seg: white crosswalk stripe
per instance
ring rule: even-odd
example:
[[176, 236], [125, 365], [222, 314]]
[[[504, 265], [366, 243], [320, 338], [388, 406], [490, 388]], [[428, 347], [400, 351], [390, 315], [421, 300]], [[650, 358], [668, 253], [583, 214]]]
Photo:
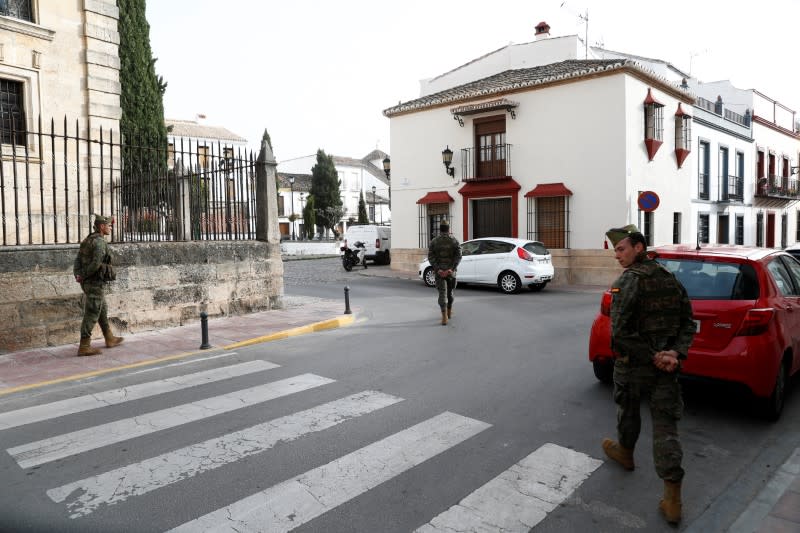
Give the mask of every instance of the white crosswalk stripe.
[[578, 452], [552, 444], [546, 444], [466, 497], [459, 503], [416, 530], [417, 533], [444, 533], [456, 531], [485, 532], [527, 532], [542, 520], [571, 494], [603, 462]]
[[48, 496], [55, 502], [61, 502], [72, 496], [67, 504], [72, 519], [89, 514], [102, 505], [111, 505], [236, 461], [271, 448], [280, 442], [289, 442], [305, 435], [324, 430], [349, 420], [402, 401], [400, 398], [373, 391], [359, 393], [303, 411], [167, 453], [95, 476], [61, 486], [47, 491]]
[[72, 432], [11, 448], [7, 451], [23, 469], [53, 461], [122, 441], [217, 415], [330, 383], [334, 380], [310, 374], [298, 376], [202, 400]]
[[[385, 420], [388, 407], [404, 402], [403, 398], [368, 389], [246, 427], [155, 455], [141, 452], [142, 461], [130, 463], [110, 463], [101, 471], [78, 472], [69, 479], [59, 479], [60, 468], [53, 469], [46, 496], [63, 509], [64, 520], [98, 520], [108, 525], [126, 514], [125, 506], [149, 505], [143, 495], [163, 494], [169, 501], [180, 500], [182, 482], [248, 459], [255, 464], [272, 458], [253, 455], [281, 453], [274, 449], [336, 427], [345, 428], [367, 423], [369, 414], [373, 422]], [[200, 507], [192, 514], [182, 516], [187, 522], [170, 531], [288, 531], [314, 520], [439, 455], [452, 452], [457, 445], [474, 446], [466, 441], [493, 427], [489, 423], [446, 411], [412, 425], [386, 431], [391, 434], [374, 442], [348, 444], [349, 453], [262, 490], [263, 484], [239, 501], [223, 500], [209, 509]], [[430, 520], [414, 533], [491, 532], [526, 532], [546, 518], [550, 512], [567, 499], [603, 462], [577, 451], [548, 442], [453, 505], [451, 501], [414, 524]], [[203, 422], [210, 417], [335, 383], [332, 379], [308, 373], [65, 433], [17, 445], [5, 450], [23, 468], [30, 468], [165, 429]], [[279, 367], [267, 361], [251, 361], [7, 412], [0, 414], [0, 431], [15, 428], [24, 435], [28, 423], [51, 421], [37, 430], [61, 426], [58, 419], [67, 416]], [[427, 468], [438, 469], [445, 463], [430, 461]], [[170, 515], [160, 510], [157, 520], [170, 520]], [[225, 494], [223, 485], [209, 490]], [[343, 428], [336, 435], [349, 435]], [[227, 479], [219, 474], [209, 479]]]
[[0, 430], [8, 429], [19, 426], [56, 418], [77, 413], [175, 391], [276, 368], [280, 366], [266, 361], [257, 360], [161, 380], [139, 384], [117, 389], [39, 405], [0, 414]]
[[452, 413], [446, 412], [376, 442], [313, 470], [175, 528], [174, 532], [220, 531], [288, 531], [316, 517], [419, 464], [439, 454], [488, 428], [489, 424]]

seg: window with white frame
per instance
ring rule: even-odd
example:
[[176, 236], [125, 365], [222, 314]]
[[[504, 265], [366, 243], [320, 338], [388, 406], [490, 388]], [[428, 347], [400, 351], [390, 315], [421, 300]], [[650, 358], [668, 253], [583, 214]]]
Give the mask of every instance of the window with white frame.
[[673, 244], [680, 244], [681, 240], [681, 224], [682, 214], [679, 212], [673, 212]]
[[735, 244], [740, 245], [744, 244], [744, 215], [736, 215], [735, 224]]
[[664, 105], [658, 102], [654, 99], [648, 99], [645, 103], [645, 139], [663, 141], [663, 111]]

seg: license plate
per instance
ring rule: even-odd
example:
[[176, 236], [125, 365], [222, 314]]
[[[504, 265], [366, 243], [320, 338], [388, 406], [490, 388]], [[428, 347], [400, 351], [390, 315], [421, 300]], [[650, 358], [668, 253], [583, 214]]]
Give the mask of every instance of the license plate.
[[694, 320], [695, 326], [696, 326], [696, 330], [695, 333], [699, 333], [700, 332], [701, 322], [700, 320]]

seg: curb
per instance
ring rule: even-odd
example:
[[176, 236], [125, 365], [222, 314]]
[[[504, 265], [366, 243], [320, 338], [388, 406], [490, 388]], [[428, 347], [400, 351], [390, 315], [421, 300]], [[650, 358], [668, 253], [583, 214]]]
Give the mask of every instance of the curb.
[[[0, 397], [19, 392], [56, 384], [99, 376], [119, 371], [146, 366], [188, 357], [202, 353], [208, 353], [210, 350], [197, 350], [181, 353], [114, 367], [66, 376], [46, 381], [17, 386], [4, 389], [0, 389]], [[315, 332], [328, 330], [346, 326], [354, 322], [355, 318], [353, 314], [314, 323], [235, 343], [217, 348], [219, 350], [228, 350]]]

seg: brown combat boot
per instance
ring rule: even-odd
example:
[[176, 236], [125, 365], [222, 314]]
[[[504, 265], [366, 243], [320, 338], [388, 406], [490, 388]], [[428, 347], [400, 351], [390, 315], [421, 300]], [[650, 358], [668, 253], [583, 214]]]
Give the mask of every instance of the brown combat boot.
[[635, 469], [633, 457], [633, 449], [629, 449], [625, 448], [616, 441], [607, 438], [602, 441], [602, 448], [607, 456], [618, 463], [629, 472]]
[[664, 515], [666, 519], [670, 524], [675, 525], [679, 523], [681, 519], [682, 508], [681, 497], [681, 482], [673, 482], [664, 480], [664, 495], [659, 504], [659, 508]]
[[448, 322], [448, 316], [447, 311], [443, 310], [441, 312], [441, 325], [445, 326]]
[[118, 337], [114, 336], [110, 328], [106, 330], [103, 330], [103, 334], [105, 339], [105, 343], [107, 348], [111, 348], [116, 346], [122, 343], [124, 339], [122, 337]]
[[453, 314], [452, 310], [452, 306], [451, 306], [447, 308], [447, 315], [448, 319], [451, 319]]
[[91, 347], [91, 337], [81, 337], [80, 342], [79, 349], [77, 355], [80, 356], [91, 356], [100, 354], [102, 352], [98, 349]]

